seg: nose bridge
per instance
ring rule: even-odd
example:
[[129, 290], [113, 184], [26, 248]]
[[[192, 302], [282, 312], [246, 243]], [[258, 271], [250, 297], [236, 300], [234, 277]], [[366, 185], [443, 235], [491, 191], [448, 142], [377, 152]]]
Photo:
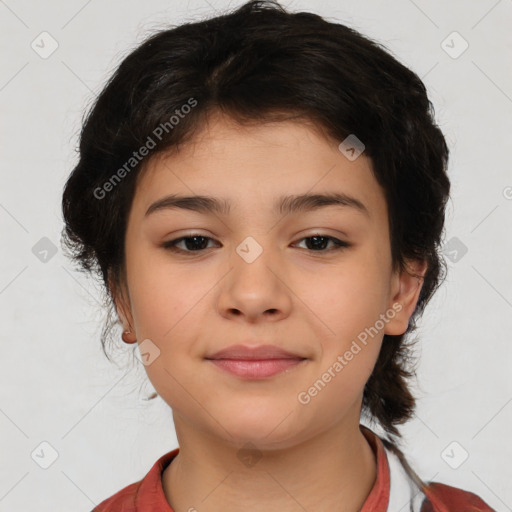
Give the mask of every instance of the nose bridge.
[[232, 279], [234, 284], [239, 285], [241, 289], [246, 289], [249, 294], [263, 293], [265, 289], [274, 288], [276, 279], [275, 270], [272, 272], [272, 266], [276, 264], [273, 251], [267, 242], [270, 237], [264, 238], [262, 235], [258, 236], [260, 243], [254, 236], [248, 236], [241, 241], [235, 249], [235, 253], [232, 258], [232, 263], [234, 266]]
[[[288, 295], [288, 289], [282, 282], [282, 276], [279, 276], [279, 263], [276, 257], [276, 253], [269, 247], [264, 247], [263, 236], [258, 237], [262, 243], [252, 236], [248, 236], [236, 246], [231, 258], [230, 265], [232, 270], [227, 277], [219, 301], [219, 306], [221, 313], [226, 314], [237, 310], [237, 314], [242, 314], [249, 317], [254, 318], [271, 310], [274, 315], [278, 313], [286, 314], [290, 306], [290, 299]], [[265, 240], [271, 238], [266, 236]]]

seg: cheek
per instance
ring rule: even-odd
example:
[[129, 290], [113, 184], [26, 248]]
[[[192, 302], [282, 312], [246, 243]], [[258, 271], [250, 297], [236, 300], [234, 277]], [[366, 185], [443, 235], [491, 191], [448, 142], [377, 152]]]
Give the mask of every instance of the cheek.
[[192, 376], [188, 370], [192, 357], [196, 357], [197, 347], [196, 341], [202, 337], [204, 310], [209, 290], [215, 285], [215, 278], [180, 269], [179, 265], [170, 265], [161, 255], [146, 257], [142, 255], [138, 258], [133, 258], [129, 269], [131, 302], [138, 342], [149, 339], [156, 345], [158, 356], [149, 364], [145, 366], [145, 370], [157, 393], [172, 407], [179, 411], [190, 408], [190, 395], [186, 390], [193, 390], [201, 383], [196, 374]]
[[386, 287], [382, 271], [374, 260], [358, 256], [342, 262], [338, 265], [326, 268], [324, 272], [317, 272], [314, 277], [310, 276], [304, 277], [297, 287], [298, 295], [307, 307], [308, 313], [317, 328], [318, 335], [327, 340], [334, 340], [332, 345], [337, 347], [358, 336], [364, 329], [372, 327], [376, 323], [386, 304]]
[[166, 339], [174, 337], [181, 324], [190, 324], [191, 319], [197, 314], [196, 309], [207, 293], [215, 284], [214, 278], [204, 272], [191, 272], [190, 268], [170, 263], [164, 251], [156, 250], [134, 253], [127, 263], [130, 291], [130, 297], [134, 319], [138, 333], [148, 338], [158, 340], [164, 343]]
[[320, 274], [309, 285], [309, 294], [304, 281], [303, 294], [308, 299], [303, 301], [311, 308], [310, 314], [321, 348], [320, 360], [310, 377], [308, 385], [314, 385], [313, 394], [318, 390], [318, 404], [338, 404], [340, 411], [358, 397], [371, 374], [379, 353], [383, 336], [383, 329], [379, 319], [385, 308], [386, 289], [383, 270], [376, 258], [359, 254], [357, 258], [346, 260], [337, 267], [332, 267], [324, 274]]
[[[349, 415], [355, 418], [359, 418], [364, 387], [370, 376], [378, 354], [378, 346], [363, 348], [349, 360], [343, 359], [341, 363], [336, 357], [329, 357], [321, 363], [321, 370], [310, 378], [297, 396], [298, 404], [298, 417], [301, 423], [308, 425], [314, 431], [320, 431], [326, 428], [326, 425], [333, 425], [337, 424]], [[344, 356], [343, 353], [335, 355]]]

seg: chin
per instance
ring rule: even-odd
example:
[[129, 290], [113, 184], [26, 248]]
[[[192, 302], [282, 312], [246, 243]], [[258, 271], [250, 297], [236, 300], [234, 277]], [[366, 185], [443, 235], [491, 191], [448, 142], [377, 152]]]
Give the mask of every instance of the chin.
[[249, 443], [261, 450], [270, 449], [285, 449], [298, 443], [304, 434], [304, 423], [297, 420], [296, 412], [291, 409], [277, 408], [270, 410], [262, 410], [262, 408], [254, 408], [251, 410], [245, 410], [229, 416], [225, 421], [221, 423], [231, 435], [226, 438], [226, 433], [222, 432], [222, 437], [226, 439], [229, 443], [238, 448], [244, 444]]

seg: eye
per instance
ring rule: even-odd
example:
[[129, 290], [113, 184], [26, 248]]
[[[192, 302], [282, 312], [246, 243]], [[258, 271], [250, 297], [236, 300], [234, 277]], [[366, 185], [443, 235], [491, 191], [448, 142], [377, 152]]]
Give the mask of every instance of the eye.
[[[315, 234], [315, 235], [301, 239], [300, 242], [304, 241], [303, 240], [311, 242], [306, 242], [307, 247], [305, 248], [316, 252], [328, 252], [340, 250], [344, 248], [350, 247], [350, 244], [333, 237], [325, 235], [319, 234]], [[330, 243], [328, 242], [332, 242], [333, 246], [331, 246], [331, 249], [325, 250], [325, 247]]]
[[[208, 248], [208, 242], [215, 239], [198, 234], [191, 234], [190, 236], [177, 238], [163, 243], [162, 247], [171, 251], [181, 253], [201, 252]], [[351, 244], [327, 235], [316, 234], [313, 236], [303, 238], [298, 242], [306, 241], [306, 249], [315, 252], [328, 252], [340, 250], [351, 246]], [[330, 249], [326, 249], [330, 243], [332, 244]], [[178, 246], [182, 243], [182, 247]]]
[[[164, 248], [174, 252], [180, 252], [184, 253], [193, 252], [200, 252], [207, 248], [207, 243], [204, 242], [209, 240], [213, 241], [213, 239], [202, 235], [196, 234], [192, 234], [189, 236], [183, 237], [165, 242], [162, 245]], [[185, 249], [178, 247], [178, 244], [182, 244], [185, 243]]]

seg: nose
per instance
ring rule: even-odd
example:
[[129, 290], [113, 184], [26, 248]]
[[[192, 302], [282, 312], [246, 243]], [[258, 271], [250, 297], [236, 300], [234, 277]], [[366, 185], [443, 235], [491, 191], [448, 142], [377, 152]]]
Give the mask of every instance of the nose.
[[278, 260], [276, 255], [272, 255], [269, 250], [261, 250], [260, 254], [254, 259], [245, 257], [244, 251], [245, 247], [241, 244], [231, 259], [231, 271], [227, 274], [226, 279], [221, 281], [221, 289], [218, 298], [218, 310], [221, 315], [232, 320], [236, 319], [242, 322], [277, 321], [286, 318], [290, 313], [292, 302], [290, 283], [286, 283], [286, 271], [283, 267], [283, 263]]

